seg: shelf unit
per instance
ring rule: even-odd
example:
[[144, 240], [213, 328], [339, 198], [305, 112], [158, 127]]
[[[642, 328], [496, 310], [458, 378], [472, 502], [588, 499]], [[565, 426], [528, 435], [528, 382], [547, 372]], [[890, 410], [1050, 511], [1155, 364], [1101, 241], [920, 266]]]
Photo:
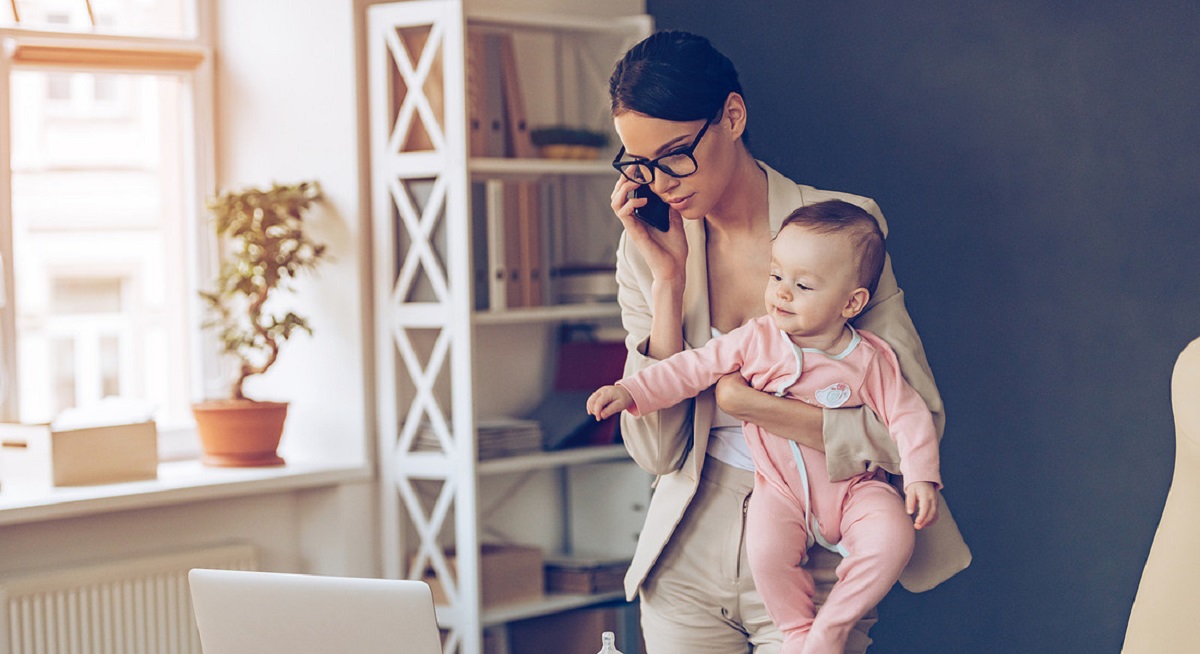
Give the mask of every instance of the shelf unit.
[[[619, 463], [633, 467], [621, 445], [477, 461], [476, 419], [506, 411], [515, 416], [548, 390], [547, 360], [559, 325], [611, 322], [620, 314], [614, 302], [555, 304], [549, 291], [539, 306], [477, 308], [479, 257], [502, 236], [492, 215], [482, 224], [472, 213], [481, 209], [472, 184], [493, 188], [506, 180], [534, 180], [556, 190], [543, 210], [562, 242], [541, 250], [542, 266], [556, 257], [611, 258], [620, 230], [606, 203], [615, 174], [605, 161], [572, 161], [471, 156], [468, 136], [467, 35], [475, 30], [514, 35], [530, 125], [564, 122], [610, 130], [605, 83], [614, 60], [653, 29], [649, 16], [591, 17], [484, 12], [456, 0], [411, 0], [368, 7], [368, 62], [376, 335], [377, 413], [382, 477], [382, 545], [386, 576], [418, 579], [432, 567], [450, 602], [437, 608], [446, 653], [482, 654], [484, 628], [503, 628], [508, 622], [621, 600], [622, 592], [587, 595], [550, 595], [539, 601], [482, 608], [479, 578], [484, 504], [505, 501], [506, 492], [481, 494], [481, 481], [557, 474], [559, 497], [546, 499], [566, 512], [563, 496], [569, 470]], [[413, 444], [423, 423], [437, 435], [441, 452], [413, 452]], [[453, 574], [443, 550], [449, 544], [457, 550]], [[528, 56], [530, 48], [550, 48], [538, 56]], [[511, 376], [491, 369], [508, 365]], [[545, 76], [551, 81], [529, 92]], [[583, 230], [565, 239], [566, 230]]]

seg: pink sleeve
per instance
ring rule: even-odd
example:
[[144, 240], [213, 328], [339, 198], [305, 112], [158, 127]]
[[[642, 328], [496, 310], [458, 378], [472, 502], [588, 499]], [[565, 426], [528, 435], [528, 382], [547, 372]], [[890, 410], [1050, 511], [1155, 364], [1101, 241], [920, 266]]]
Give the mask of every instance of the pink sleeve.
[[890, 436], [896, 441], [901, 458], [900, 467], [906, 484], [916, 481], [931, 482], [941, 489], [940, 465], [937, 435], [931, 412], [921, 396], [904, 380], [894, 351], [879, 337], [861, 330], [860, 335], [878, 351], [868, 366], [861, 391], [865, 403], [871, 407], [888, 426]]
[[713, 384], [723, 375], [741, 369], [748, 340], [753, 335], [752, 324], [748, 323], [729, 333], [709, 341], [702, 347], [677, 353], [617, 382], [629, 391], [635, 403], [628, 411], [636, 417], [672, 406], [695, 396]]

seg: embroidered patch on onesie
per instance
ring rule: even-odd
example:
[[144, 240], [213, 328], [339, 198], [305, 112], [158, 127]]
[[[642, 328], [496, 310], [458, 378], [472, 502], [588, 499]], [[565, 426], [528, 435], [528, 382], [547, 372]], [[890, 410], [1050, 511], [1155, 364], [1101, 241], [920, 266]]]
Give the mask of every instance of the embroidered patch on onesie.
[[819, 390], [815, 394], [815, 399], [824, 406], [828, 408], [837, 408], [841, 406], [850, 398], [851, 392], [849, 385], [845, 383], [838, 382]]

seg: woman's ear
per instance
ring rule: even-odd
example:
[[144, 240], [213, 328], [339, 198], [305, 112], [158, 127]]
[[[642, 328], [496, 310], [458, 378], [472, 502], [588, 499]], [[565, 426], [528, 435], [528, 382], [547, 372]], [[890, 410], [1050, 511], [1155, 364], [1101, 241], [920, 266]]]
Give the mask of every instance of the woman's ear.
[[738, 92], [730, 92], [728, 95], [724, 105], [721, 121], [729, 130], [734, 139], [740, 139], [746, 128], [747, 122], [747, 109], [743, 97]]
[[863, 311], [867, 304], [870, 298], [870, 292], [865, 288], [861, 287], [852, 291], [842, 312], [843, 317], [848, 320], [853, 318]]

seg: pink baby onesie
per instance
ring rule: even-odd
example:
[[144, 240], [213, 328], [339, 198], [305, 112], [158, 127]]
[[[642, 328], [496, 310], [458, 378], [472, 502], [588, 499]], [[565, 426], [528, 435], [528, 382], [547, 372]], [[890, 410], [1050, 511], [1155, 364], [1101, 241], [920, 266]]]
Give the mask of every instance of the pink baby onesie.
[[[747, 518], [747, 552], [757, 587], [770, 614], [785, 636], [783, 654], [819, 652], [840, 653], [852, 626], [887, 594], [911, 556], [915, 533], [898, 492], [884, 480], [883, 472], [869, 472], [837, 483], [829, 480], [823, 453], [769, 433], [749, 422], [742, 426], [756, 467], [755, 486]], [[837, 355], [797, 346], [764, 315], [697, 349], [684, 351], [618, 382], [630, 392], [635, 404], [628, 410], [635, 415], [650, 413], [697, 395], [726, 373], [738, 371], [755, 389], [829, 408], [867, 405], [887, 424], [901, 455], [900, 467], [906, 483], [925, 481], [941, 486], [936, 434], [930, 412], [918, 394], [904, 381], [892, 349], [881, 339], [868, 331], [855, 331], [851, 343]], [[814, 609], [812, 577], [802, 566], [814, 541], [843, 554], [836, 584], [818, 615]]]

